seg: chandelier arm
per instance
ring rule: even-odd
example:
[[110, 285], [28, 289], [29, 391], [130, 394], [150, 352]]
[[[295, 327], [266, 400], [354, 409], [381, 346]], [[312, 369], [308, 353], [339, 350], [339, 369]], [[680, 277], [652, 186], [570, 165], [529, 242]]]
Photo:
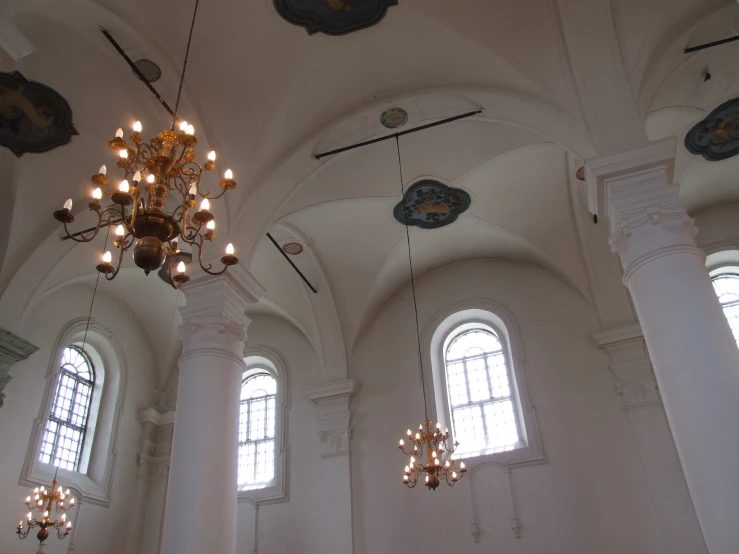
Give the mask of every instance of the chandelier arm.
[[223, 268], [219, 271], [211, 271], [213, 265], [209, 263], [207, 268], [203, 265], [202, 260], [202, 246], [199, 246], [198, 250], [199, 250], [198, 260], [200, 265], [201, 269], [207, 273], [213, 276], [217, 276], [222, 274], [227, 271], [229, 266], [225, 264]]
[[[92, 241], [97, 235], [100, 229], [100, 220], [94, 229], [92, 229], [93, 234], [89, 236], [84, 235], [85, 231], [78, 233], [73, 234], [69, 231], [67, 223], [63, 222], [64, 229], [67, 234], [67, 238], [69, 238], [76, 242], [81, 243], [86, 243]], [[99, 218], [101, 221], [102, 217], [99, 213]]]
[[[108, 213], [116, 212], [117, 206], [113, 205], [114, 206], [109, 206], [102, 210], [99, 210], [99, 206], [95, 208], [90, 207], [90, 211], [95, 211], [98, 215], [98, 221], [95, 227], [89, 231], [93, 233], [90, 235], [85, 235], [86, 230], [73, 234], [69, 231], [67, 222], [63, 222], [64, 227], [67, 237], [78, 243], [85, 243], [93, 241], [99, 233], [103, 220], [105, 214]], [[112, 220], [112, 215], [107, 218], [108, 225], [110, 225]], [[125, 213], [123, 219], [125, 222]], [[117, 211], [117, 215], [121, 214]]]
[[210, 196], [210, 190], [205, 194], [207, 195], [200, 195], [202, 196], [209, 199], [210, 200], [216, 200], [223, 196], [223, 195], [229, 190], [224, 188], [221, 193], [216, 196]]
[[122, 259], [125, 252], [132, 245], [135, 238], [133, 234], [129, 233], [122, 239], [119, 254], [119, 258], [114, 272], [110, 273], [104, 273], [106, 280], [111, 281], [116, 277], [120, 270], [122, 266]]
[[188, 198], [189, 187], [182, 177], [178, 175], [174, 180], [173, 178], [174, 185], [173, 190], [177, 191], [181, 195], [183, 204]]

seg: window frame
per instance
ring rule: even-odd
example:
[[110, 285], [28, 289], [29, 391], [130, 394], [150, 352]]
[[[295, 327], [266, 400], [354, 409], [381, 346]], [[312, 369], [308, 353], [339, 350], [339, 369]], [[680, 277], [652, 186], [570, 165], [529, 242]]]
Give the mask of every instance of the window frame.
[[[83, 467], [85, 447], [91, 441], [87, 440], [89, 421], [92, 415], [92, 401], [96, 386], [96, 375], [95, 366], [90, 356], [82, 345], [71, 344], [61, 350], [59, 376], [51, 405], [50, 412], [47, 418], [44, 430], [44, 438], [48, 429], [49, 422], [54, 422], [58, 425], [54, 435], [52, 450], [49, 456], [53, 465], [56, 458], [56, 452], [59, 446], [61, 426], [77, 430], [80, 434], [79, 446], [73, 464], [75, 468], [69, 471], [78, 471]], [[72, 404], [69, 411], [69, 416], [65, 422], [53, 414], [59, 399], [61, 380], [65, 376], [74, 382], [74, 390], [72, 396]], [[74, 350], [81, 356], [88, 367], [91, 378], [87, 379], [66, 369], [63, 362], [64, 354], [68, 350]], [[90, 395], [84, 407], [85, 412], [82, 426], [75, 425], [72, 421], [72, 414], [75, 404], [74, 400], [80, 383], [87, 385], [90, 389]], [[43, 456], [39, 449], [39, 459]], [[42, 438], [42, 446], [45, 439]]]
[[274, 462], [275, 466], [273, 482], [268, 486], [262, 488], [245, 490], [239, 489], [237, 495], [239, 502], [246, 502], [254, 505], [279, 503], [289, 501], [289, 482], [290, 450], [288, 442], [288, 418], [290, 407], [289, 403], [290, 395], [288, 367], [282, 356], [276, 351], [264, 346], [260, 346], [245, 349], [244, 354], [245, 369], [242, 375], [242, 383], [250, 374], [261, 373], [268, 373], [276, 380], [275, 422], [275, 443]]
[[60, 332], [52, 348], [45, 377], [45, 387], [38, 414], [34, 420], [26, 454], [19, 478], [19, 485], [26, 487], [34, 487], [49, 483], [58, 469], [54, 465], [41, 462], [39, 456], [45, 428], [55, 397], [61, 373], [61, 361], [64, 348], [72, 345], [81, 346], [86, 332], [85, 350], [95, 369], [95, 383], [87, 423], [86, 439], [83, 445], [78, 472], [58, 468], [59, 479], [78, 492], [78, 500], [105, 507], [110, 506], [116, 458], [116, 450], [120, 425], [127, 389], [127, 368], [124, 348], [108, 328], [93, 319], [87, 327], [87, 318], [78, 318], [69, 322]]
[[[270, 394], [259, 397], [253, 397], [246, 399], [240, 399], [240, 405], [246, 403], [250, 404], [256, 400], [267, 399], [274, 398], [274, 413], [275, 423], [274, 430], [271, 436], [267, 437], [265, 431], [265, 438], [253, 440], [248, 439], [250, 422], [248, 417], [246, 424], [246, 431], [247, 439], [243, 443], [239, 439], [239, 449], [251, 443], [257, 445], [257, 453], [259, 443], [270, 442], [273, 444], [273, 457], [275, 456], [277, 449], [276, 437], [277, 433], [277, 390], [279, 384], [271, 372], [263, 367], [254, 367], [243, 372], [242, 377], [241, 391], [249, 380], [261, 376], [266, 376], [272, 379], [275, 384], [275, 395]], [[273, 478], [262, 486], [247, 488], [240, 488], [240, 490], [257, 490], [267, 488], [274, 485], [276, 477], [274, 473], [275, 467], [273, 467]], [[265, 410], [266, 415], [265, 422], [265, 426], [269, 418], [268, 411], [268, 406]], [[238, 487], [242, 487], [243, 483], [238, 483]], [[238, 426], [241, 427], [241, 419]], [[255, 458], [258, 456], [255, 451]], [[241, 418], [241, 409], [240, 411], [240, 420]]]
[[535, 408], [530, 402], [523, 370], [525, 365], [518, 327], [514, 318], [506, 308], [499, 304], [486, 299], [476, 299], [465, 302], [453, 304], [439, 310], [424, 328], [422, 339], [424, 370], [428, 381], [433, 383], [433, 401], [428, 404], [433, 407], [431, 417], [440, 422], [442, 427], [448, 427], [454, 440], [454, 429], [447, 383], [445, 358], [446, 350], [453, 339], [462, 332], [474, 328], [482, 328], [495, 334], [500, 342], [505, 357], [520, 440], [517, 447], [511, 450], [499, 452], [485, 452], [468, 457], [465, 453], [459, 456], [471, 470], [487, 466], [498, 466], [523, 467], [547, 463], [541, 441]]
[[[456, 427], [454, 421], [454, 409], [492, 404], [506, 400], [510, 400], [513, 406], [516, 431], [518, 439], [508, 450], [525, 447], [525, 433], [522, 429], [520, 407], [516, 392], [515, 378], [512, 374], [511, 365], [505, 343], [500, 337], [498, 331], [487, 324], [470, 321], [457, 326], [448, 333], [444, 341], [442, 350], [444, 359], [444, 380], [447, 388], [448, 414], [452, 437], [456, 434]], [[497, 399], [492, 396], [488, 400], [477, 401], [471, 401], [465, 406], [452, 406], [449, 397], [448, 368], [449, 361], [446, 357], [448, 350], [456, 340], [465, 334], [479, 331], [485, 332], [492, 335], [501, 347], [500, 354], [503, 358], [510, 391], [510, 396]], [[460, 449], [460, 457], [468, 456], [476, 457], [499, 452], [487, 448], [467, 450]], [[469, 394], [468, 372], [465, 361], [467, 357], [462, 357], [451, 362], [463, 361], [465, 378]], [[490, 380], [490, 370], [486, 362], [486, 370], [488, 377], [488, 386], [491, 386]], [[484, 416], [483, 417], [483, 425], [487, 436], [487, 428]], [[460, 444], [461, 448], [466, 445]]]

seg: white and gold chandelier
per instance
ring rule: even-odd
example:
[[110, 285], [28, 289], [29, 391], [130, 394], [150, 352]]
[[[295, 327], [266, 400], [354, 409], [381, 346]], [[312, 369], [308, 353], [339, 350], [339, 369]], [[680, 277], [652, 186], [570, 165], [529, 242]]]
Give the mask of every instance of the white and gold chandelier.
[[[193, 126], [184, 121], [179, 124], [179, 132], [166, 129], [147, 141], [142, 138], [142, 123], [136, 120], [129, 142], [124, 141], [122, 128], [107, 143], [118, 156], [117, 166], [123, 171], [123, 178], [114, 188], [108, 179], [106, 166], [102, 166], [97, 174], [91, 177], [94, 188], [89, 208], [97, 214], [98, 220], [94, 228], [72, 235], [67, 226], [74, 221], [71, 198], [66, 201], [63, 209], [54, 212], [54, 217], [62, 223], [69, 237], [78, 242], [89, 242], [97, 236], [103, 226], [116, 226], [114, 246], [119, 250], [115, 267], [109, 250], [105, 252], [97, 269], [110, 281], [120, 272], [124, 253], [133, 247], [134, 262], [147, 274], [161, 267], [165, 259], [169, 260], [168, 272], [174, 287], [178, 288], [188, 280], [183, 261], [178, 264], [177, 273], [173, 274], [173, 260], [180, 251], [178, 241], [185, 243], [197, 250], [197, 258], [202, 270], [212, 275], [219, 275], [238, 262], [231, 244], [226, 247], [226, 253], [221, 259], [223, 269], [214, 272], [212, 264], [203, 264], [202, 257], [204, 244], [215, 239], [215, 221], [210, 209], [210, 201], [217, 199], [236, 187], [231, 170], [226, 170], [219, 182], [219, 194], [203, 188], [203, 174], [215, 169], [216, 153], [210, 151], [204, 164], [198, 163], [194, 148], [197, 144]], [[170, 193], [176, 198], [176, 206], [168, 208], [167, 203]], [[109, 197], [113, 204], [103, 208], [100, 202], [104, 196]]]
[[[431, 490], [436, 490], [443, 477], [449, 486], [453, 486], [467, 471], [464, 462], [460, 462], [458, 474], [455, 470], [456, 462], [452, 456], [459, 443], [449, 444], [450, 436], [447, 429], [442, 433], [438, 422], [435, 430], [431, 428], [432, 422], [427, 419], [419, 427], [418, 431], [413, 435], [410, 429], [406, 432], [409, 443], [407, 450], [404, 438], [399, 441], [399, 449], [410, 458], [410, 463], [406, 465], [402, 481], [410, 488], [414, 488], [418, 482], [421, 476], [425, 474], [424, 484]], [[446, 460], [442, 459], [448, 455]]]
[[[56, 529], [59, 540], [65, 538], [72, 530], [72, 521], [67, 519], [66, 510], [74, 508], [76, 500], [70, 496], [70, 489], [65, 490], [57, 484], [56, 475], [49, 490], [43, 486], [35, 488], [32, 493], [25, 500], [26, 505], [30, 510], [26, 517], [26, 521], [21, 520], [16, 530], [17, 535], [22, 539], [26, 538], [34, 528], [39, 528], [37, 538], [43, 546], [50, 533], [49, 529]], [[39, 516], [34, 517], [33, 511], [38, 511]], [[53, 512], [56, 511], [57, 517], [52, 519]]]

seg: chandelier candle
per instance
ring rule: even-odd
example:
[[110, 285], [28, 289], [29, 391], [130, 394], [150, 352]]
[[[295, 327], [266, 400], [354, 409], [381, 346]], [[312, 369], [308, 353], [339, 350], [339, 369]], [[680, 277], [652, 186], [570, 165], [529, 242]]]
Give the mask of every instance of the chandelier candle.
[[[219, 275], [238, 262], [232, 247], [221, 260], [223, 267], [214, 271], [212, 264], [203, 265], [202, 254], [204, 244], [215, 239], [214, 215], [210, 211], [210, 201], [217, 199], [236, 187], [232, 170], [226, 170], [215, 194], [202, 186], [205, 173], [215, 170], [216, 152], [210, 152], [202, 165], [198, 163], [195, 148], [197, 144], [193, 126], [184, 121], [180, 123], [179, 132], [164, 130], [146, 142], [142, 137], [142, 122], [136, 121], [132, 126], [133, 132], [128, 143], [123, 137], [123, 130], [119, 129], [108, 142], [109, 147], [118, 154], [117, 166], [124, 174], [117, 187], [113, 188], [107, 176], [107, 169], [105, 165], [91, 178], [94, 188], [89, 208], [99, 216], [95, 229], [73, 235], [69, 232], [68, 225], [74, 222], [71, 199], [64, 203], [64, 209], [54, 212], [55, 218], [62, 223], [69, 237], [78, 242], [89, 242], [97, 236], [102, 226], [117, 225], [115, 245], [119, 252], [115, 266], [108, 252], [96, 269], [109, 280], [115, 278], [121, 267], [124, 252], [132, 248], [135, 263], [147, 274], [158, 269], [168, 259], [168, 271], [174, 287], [178, 288], [190, 279], [183, 271], [174, 275], [173, 256], [181, 251], [177, 246], [177, 238], [197, 250], [198, 263], [205, 273]], [[109, 196], [112, 204], [103, 208], [100, 202], [103, 196]], [[170, 210], [165, 204], [173, 195], [178, 201]], [[203, 199], [197, 211], [198, 196]]]

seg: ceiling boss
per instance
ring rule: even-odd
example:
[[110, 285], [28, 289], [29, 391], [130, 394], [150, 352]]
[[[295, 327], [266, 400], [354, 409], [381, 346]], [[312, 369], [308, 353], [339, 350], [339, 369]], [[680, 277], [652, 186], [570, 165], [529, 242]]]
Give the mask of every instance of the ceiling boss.
[[[163, 130], [147, 142], [142, 137], [142, 123], [135, 121], [129, 143], [123, 137], [123, 129], [118, 129], [116, 136], [108, 141], [109, 146], [118, 156], [117, 166], [123, 171], [123, 179], [115, 185], [110, 184], [105, 165], [91, 178], [94, 188], [89, 208], [99, 216], [95, 228], [72, 235], [67, 226], [74, 221], [71, 198], [66, 201], [63, 209], [54, 212], [54, 217], [62, 223], [69, 237], [78, 242], [89, 242], [97, 236], [102, 226], [115, 226], [115, 246], [118, 250], [117, 263], [113, 265], [111, 251], [106, 251], [96, 269], [109, 280], [115, 278], [121, 267], [124, 252], [132, 248], [134, 261], [147, 274], [161, 267], [166, 259], [170, 260], [168, 270], [174, 287], [178, 288], [189, 280], [181, 261], [173, 274], [174, 254], [179, 253], [178, 243], [179, 239], [198, 251], [197, 258], [202, 269], [212, 275], [221, 274], [237, 262], [231, 243], [227, 246], [222, 269], [214, 272], [212, 264], [203, 265], [202, 252], [205, 243], [215, 239], [215, 221], [210, 209], [210, 201], [217, 199], [236, 187], [231, 170], [226, 170], [215, 193], [203, 187], [203, 174], [215, 169], [216, 153], [211, 151], [202, 165], [196, 161], [197, 157], [194, 149], [197, 144], [193, 126], [184, 121], [179, 124], [179, 131]], [[100, 204], [103, 197], [110, 197], [112, 204], [104, 208]], [[166, 200], [176, 197], [176, 206]]]

